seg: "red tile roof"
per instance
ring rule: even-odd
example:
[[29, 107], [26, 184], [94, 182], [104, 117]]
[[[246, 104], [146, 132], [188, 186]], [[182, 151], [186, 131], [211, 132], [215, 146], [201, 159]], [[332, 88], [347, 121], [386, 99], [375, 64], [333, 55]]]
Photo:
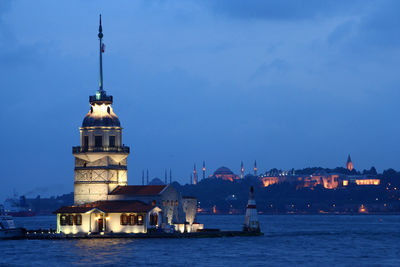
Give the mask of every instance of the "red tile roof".
[[96, 202], [74, 206], [65, 206], [58, 209], [53, 213], [84, 213], [91, 210], [95, 208], [101, 211], [108, 213], [131, 212], [147, 212], [153, 209], [154, 207], [146, 204], [140, 201], [98, 201]]
[[111, 195], [141, 195], [139, 196], [148, 195], [157, 195], [161, 193], [167, 186], [165, 185], [148, 185], [144, 186], [119, 186], [113, 190], [110, 194]]

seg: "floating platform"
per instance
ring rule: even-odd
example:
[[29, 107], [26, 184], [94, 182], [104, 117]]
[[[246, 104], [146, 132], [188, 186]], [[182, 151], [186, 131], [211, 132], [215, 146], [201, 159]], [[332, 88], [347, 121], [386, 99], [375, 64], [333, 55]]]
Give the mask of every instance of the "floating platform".
[[44, 231], [40, 230], [36, 231], [32, 230], [28, 230], [25, 235], [22, 239], [40, 240], [41, 239], [59, 240], [70, 239], [98, 239], [121, 238], [141, 239], [148, 238], [216, 238], [225, 237], [248, 236], [260, 236], [265, 235], [261, 232], [230, 231], [206, 231], [187, 233], [181, 233], [177, 232], [173, 233], [156, 232], [146, 233], [96, 233], [86, 234], [82, 233], [74, 234], [61, 234], [48, 231]]

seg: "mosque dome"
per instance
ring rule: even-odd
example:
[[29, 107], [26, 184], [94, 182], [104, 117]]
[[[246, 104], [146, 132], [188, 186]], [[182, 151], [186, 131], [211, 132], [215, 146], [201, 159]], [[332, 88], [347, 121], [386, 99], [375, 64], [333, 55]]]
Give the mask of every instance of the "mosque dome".
[[150, 181], [148, 185], [165, 185], [165, 183], [160, 179], [156, 177], [157, 178], [154, 178]]
[[221, 167], [217, 169], [214, 173], [214, 175], [230, 175], [234, 174], [229, 168], [225, 167]]
[[117, 116], [113, 111], [111, 105], [107, 104], [93, 104], [89, 112], [85, 117], [82, 123], [82, 127], [96, 127], [100, 126], [113, 127], [120, 127], [120, 122]]
[[229, 168], [222, 166], [215, 171], [212, 176], [209, 177], [213, 178], [217, 178], [225, 180], [233, 181], [239, 179], [239, 176], [233, 173]]

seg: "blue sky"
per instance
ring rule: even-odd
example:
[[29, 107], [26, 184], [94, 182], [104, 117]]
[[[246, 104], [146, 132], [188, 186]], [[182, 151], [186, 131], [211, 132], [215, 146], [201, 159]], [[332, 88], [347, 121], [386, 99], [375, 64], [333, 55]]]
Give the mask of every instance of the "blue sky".
[[121, 1], [117, 3], [108, 1], [14, 1], [2, 0], [0, 4], [0, 81], [2, 109], [0, 113], [2, 149], [0, 158], [2, 165], [0, 199], [10, 195], [14, 187], [20, 194], [29, 193], [56, 194], [72, 191], [74, 162], [70, 147], [79, 145], [79, 127], [89, 108], [88, 97], [98, 89], [98, 13], [103, 15], [104, 42], [106, 46], [104, 57], [104, 86], [106, 91], [114, 96], [114, 109], [124, 128], [123, 142], [132, 148], [128, 163], [128, 180], [130, 184], [141, 183], [141, 170], [149, 168], [151, 177], [163, 177], [165, 169], [171, 168], [175, 179], [182, 183], [187, 182], [195, 162], [199, 167], [205, 159], [208, 175], [219, 166], [226, 166], [238, 173], [242, 159], [248, 172], [255, 159], [261, 171], [275, 167], [284, 169], [314, 166], [330, 167], [343, 166], [350, 152], [357, 170], [375, 166], [379, 172], [390, 167], [399, 169], [399, 139], [400, 33], [399, 1], [231, 1]]

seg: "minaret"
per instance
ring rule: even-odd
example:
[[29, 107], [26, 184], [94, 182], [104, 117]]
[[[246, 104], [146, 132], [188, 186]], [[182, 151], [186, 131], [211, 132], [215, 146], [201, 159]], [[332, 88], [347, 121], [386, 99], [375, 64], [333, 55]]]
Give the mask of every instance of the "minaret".
[[354, 167], [353, 168], [353, 164], [351, 158], [349, 153], [346, 165], [346, 168], [350, 171], [352, 171]]
[[204, 181], [205, 177], [205, 173], [206, 169], [205, 165], [205, 161], [203, 161], [203, 169], [202, 167], [203, 174], [203, 178], [202, 178]]
[[102, 55], [104, 47], [102, 41], [103, 35], [102, 31], [101, 16], [98, 35], [99, 41], [100, 69], [99, 88], [94, 95], [89, 96], [90, 110], [84, 119], [80, 128], [80, 146], [73, 148], [73, 154], [75, 158], [74, 200], [74, 204], [83, 204], [100, 200], [108, 200], [108, 194], [118, 186], [123, 186], [127, 185], [127, 158], [130, 152], [129, 147], [122, 145], [122, 130], [119, 119], [112, 109], [113, 97], [107, 94], [103, 87]]
[[195, 185], [197, 184], [197, 175], [196, 168], [196, 164], [194, 164], [193, 176], [193, 180]]
[[193, 178], [191, 173], [190, 178], [190, 183], [192, 186], [193, 182]]
[[149, 183], [149, 171], [147, 168], [146, 173], [146, 185], [150, 184]]
[[144, 185], [144, 170], [142, 170], [142, 185]]
[[251, 186], [250, 191], [248, 202], [246, 209], [245, 222], [244, 221], [243, 231], [248, 232], [260, 232], [260, 227], [257, 214], [256, 203], [254, 196], [254, 190], [253, 186]]
[[244, 165], [242, 160], [241, 163], [241, 174], [240, 178], [243, 179], [244, 177]]
[[165, 168], [165, 183], [167, 186], [167, 170]]
[[254, 165], [254, 176], [257, 176], [257, 163], [255, 160]]
[[170, 177], [170, 184], [172, 184], [172, 169], [170, 169], [170, 173], [168, 174], [170, 174], [169, 179]]

